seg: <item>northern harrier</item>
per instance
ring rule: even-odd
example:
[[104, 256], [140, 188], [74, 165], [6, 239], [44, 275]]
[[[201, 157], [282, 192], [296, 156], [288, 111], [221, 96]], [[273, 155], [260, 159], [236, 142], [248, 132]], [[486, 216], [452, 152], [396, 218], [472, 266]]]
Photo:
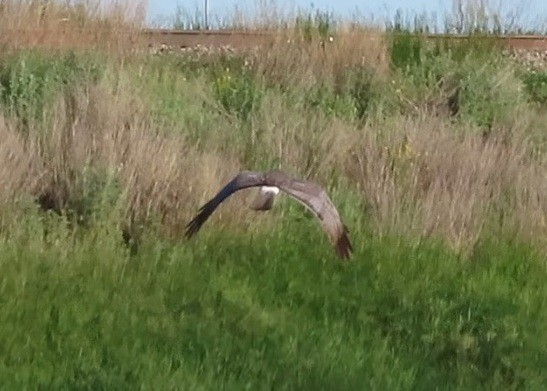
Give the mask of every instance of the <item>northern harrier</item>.
[[189, 238], [196, 234], [203, 224], [220, 204], [231, 195], [240, 190], [255, 187], [261, 188], [257, 197], [251, 206], [252, 209], [259, 211], [266, 211], [272, 208], [275, 197], [281, 190], [304, 205], [320, 220], [322, 226], [336, 250], [337, 255], [343, 259], [348, 259], [353, 251], [348, 235], [348, 229], [342, 221], [336, 208], [322, 187], [312, 182], [293, 179], [281, 171], [261, 172], [244, 171], [240, 173], [219, 191], [214, 198], [201, 207], [198, 213], [188, 225], [185, 236]]

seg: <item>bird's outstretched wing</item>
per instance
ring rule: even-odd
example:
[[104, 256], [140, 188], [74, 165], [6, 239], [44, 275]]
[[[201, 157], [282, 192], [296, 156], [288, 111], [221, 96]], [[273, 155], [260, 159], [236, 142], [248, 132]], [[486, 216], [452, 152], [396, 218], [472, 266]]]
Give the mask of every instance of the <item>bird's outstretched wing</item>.
[[337, 255], [343, 259], [348, 259], [353, 251], [349, 236], [348, 229], [342, 221], [336, 208], [322, 187], [312, 182], [292, 179], [282, 172], [276, 171], [265, 173], [247, 171], [239, 174], [220, 190], [214, 198], [201, 207], [200, 211], [188, 225], [185, 236], [189, 238], [196, 234], [203, 224], [220, 204], [231, 195], [240, 190], [252, 187], [266, 186], [260, 193], [252, 208], [256, 210], [269, 210], [272, 206], [278, 188], [307, 207], [320, 221], [322, 226], [335, 248]]
[[185, 235], [188, 239], [196, 234], [204, 223], [211, 215], [218, 206], [227, 198], [237, 191], [251, 187], [260, 186], [264, 185], [264, 174], [257, 172], [243, 171], [234, 178], [217, 193], [215, 197], [201, 207], [198, 213], [186, 227], [186, 231]]
[[343, 259], [349, 259], [353, 250], [349, 237], [349, 231], [342, 221], [336, 208], [323, 188], [312, 182], [292, 179], [279, 184], [279, 188], [298, 201], [306, 207], [320, 220], [322, 227], [327, 234], [336, 251], [337, 255]]

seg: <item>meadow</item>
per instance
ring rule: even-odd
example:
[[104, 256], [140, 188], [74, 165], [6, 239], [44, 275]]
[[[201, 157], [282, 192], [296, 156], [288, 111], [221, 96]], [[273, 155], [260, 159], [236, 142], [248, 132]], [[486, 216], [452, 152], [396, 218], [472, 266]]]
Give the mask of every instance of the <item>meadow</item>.
[[[38, 9], [34, 2], [5, 2], [1, 9], [0, 110], [0, 384], [7, 389], [175, 389], [446, 390], [497, 389], [542, 390], [547, 388], [547, 127], [547, 69], [529, 67], [511, 59], [497, 43], [477, 33], [464, 40], [429, 41], [402, 30], [383, 35], [368, 26], [332, 26], [322, 17], [298, 19], [294, 26], [280, 29], [268, 46], [243, 51], [201, 50], [155, 55], [137, 44], [139, 9], [110, 10], [107, 16], [78, 2]], [[324, 184], [350, 231], [355, 254], [349, 262], [340, 262], [314, 217], [289, 198], [280, 199], [269, 213], [255, 213], [247, 207], [255, 192], [237, 194], [223, 204], [191, 242], [183, 238], [185, 224], [221, 186], [241, 170], [279, 170]], [[20, 26], [34, 27], [42, 34], [14, 34]]]

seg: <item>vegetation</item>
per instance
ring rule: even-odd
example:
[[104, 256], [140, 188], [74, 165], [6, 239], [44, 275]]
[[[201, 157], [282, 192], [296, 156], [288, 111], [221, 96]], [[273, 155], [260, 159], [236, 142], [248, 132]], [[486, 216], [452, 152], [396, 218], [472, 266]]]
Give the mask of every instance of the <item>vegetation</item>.
[[[546, 309], [547, 238], [547, 140], [545, 136], [545, 71], [525, 68], [502, 54], [501, 49], [480, 37], [434, 43], [399, 33], [386, 37], [360, 27], [329, 24], [331, 20], [311, 16], [293, 28], [282, 29], [269, 46], [248, 51], [211, 50], [165, 55], [147, 54], [112, 29], [108, 45], [103, 35], [82, 45], [52, 45], [45, 33], [39, 45], [33, 39], [3, 48], [0, 67], [0, 381], [6, 388], [81, 389], [545, 389], [547, 353]], [[276, 168], [325, 184], [348, 226], [355, 250], [352, 261], [341, 264], [312, 216], [290, 199], [280, 199], [268, 214], [247, 209], [250, 193], [237, 194], [220, 208], [193, 242], [182, 239], [184, 227], [202, 203], [239, 170]], [[33, 15], [31, 2], [19, 15]]]

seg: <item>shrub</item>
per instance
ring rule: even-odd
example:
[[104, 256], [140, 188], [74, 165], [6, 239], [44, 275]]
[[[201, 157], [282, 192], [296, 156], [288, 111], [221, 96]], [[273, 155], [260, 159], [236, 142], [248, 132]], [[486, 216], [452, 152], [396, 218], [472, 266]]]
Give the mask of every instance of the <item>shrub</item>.
[[217, 74], [213, 82], [213, 90], [216, 98], [228, 112], [234, 114], [244, 121], [248, 120], [253, 109], [259, 105], [262, 93], [256, 82], [250, 73], [245, 71], [241, 72], [231, 70], [230, 68], [227, 68]]
[[514, 73], [512, 67], [490, 63], [480, 66], [473, 61], [469, 61], [465, 65], [462, 73], [460, 101], [463, 116], [467, 117], [480, 126], [490, 129], [496, 124], [511, 124], [517, 116], [518, 111], [524, 103], [524, 97], [521, 91], [521, 86]]
[[531, 101], [543, 104], [547, 103], [547, 72], [529, 72], [524, 75], [523, 79], [524, 85]]
[[345, 91], [342, 93], [337, 93], [332, 86], [323, 84], [310, 90], [307, 94], [307, 103], [309, 107], [316, 108], [328, 115], [348, 119], [352, 119], [356, 116], [356, 112], [353, 100], [351, 98]]
[[409, 67], [417, 66], [421, 64], [422, 48], [423, 44], [420, 38], [406, 33], [396, 33], [391, 36], [391, 46], [390, 50], [392, 67], [404, 70]]
[[462, 119], [473, 122], [483, 128], [490, 129], [497, 125], [510, 126], [525, 103], [520, 83], [515, 76], [515, 67], [505, 59], [493, 41], [478, 38], [470, 38], [461, 42], [448, 39], [431, 43], [427, 42], [420, 43], [418, 38], [397, 34], [392, 47], [392, 64], [394, 71], [394, 81], [403, 112], [415, 113], [421, 109], [441, 113], [445, 116], [460, 115]]
[[97, 82], [102, 72], [102, 65], [90, 55], [78, 55], [70, 51], [59, 56], [52, 56], [36, 51], [29, 51], [10, 55], [4, 58], [0, 64], [0, 102], [9, 112], [22, 120], [24, 125], [28, 125], [30, 121], [43, 119], [46, 112], [54, 98], [66, 86], [71, 86], [87, 80]]

